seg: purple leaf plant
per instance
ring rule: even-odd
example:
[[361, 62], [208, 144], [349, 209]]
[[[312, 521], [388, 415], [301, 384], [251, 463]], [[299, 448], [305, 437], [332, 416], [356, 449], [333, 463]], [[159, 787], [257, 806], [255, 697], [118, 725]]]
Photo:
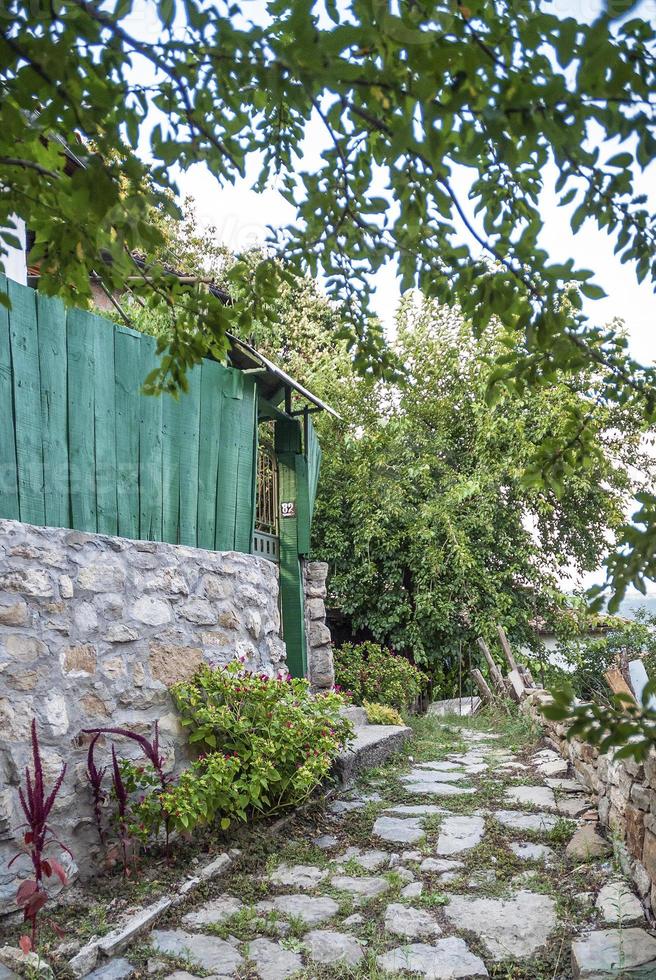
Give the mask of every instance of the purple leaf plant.
[[[49, 898], [43, 880], [56, 876], [63, 885], [67, 885], [67, 874], [60, 862], [45, 853], [47, 848], [54, 844], [72, 857], [70, 850], [53, 836], [48, 819], [63, 782], [67, 767], [65, 763], [50, 792], [46, 792], [36, 723], [33, 718], [31, 730], [33, 773], [27, 765], [25, 771], [24, 785], [19, 787], [19, 800], [27, 822], [22, 826], [28, 828], [22, 837], [26, 849], [16, 854], [9, 863], [10, 868], [23, 853], [29, 853], [35, 877], [31, 879], [23, 879], [17, 891], [16, 902], [24, 911], [24, 921], [30, 923], [31, 935], [21, 937], [20, 946], [25, 953], [36, 948], [38, 933], [38, 920], [40, 912]], [[57, 927], [51, 923], [57, 932]]]

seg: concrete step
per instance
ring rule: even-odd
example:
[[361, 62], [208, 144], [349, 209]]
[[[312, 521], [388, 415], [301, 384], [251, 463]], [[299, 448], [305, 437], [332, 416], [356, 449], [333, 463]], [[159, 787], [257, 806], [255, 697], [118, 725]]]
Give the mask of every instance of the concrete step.
[[412, 729], [406, 726], [371, 725], [367, 724], [355, 727], [355, 738], [350, 748], [337, 757], [333, 766], [336, 776], [344, 783], [350, 782], [359, 771], [381, 765], [395, 752], [399, 750], [407, 739], [412, 736]]

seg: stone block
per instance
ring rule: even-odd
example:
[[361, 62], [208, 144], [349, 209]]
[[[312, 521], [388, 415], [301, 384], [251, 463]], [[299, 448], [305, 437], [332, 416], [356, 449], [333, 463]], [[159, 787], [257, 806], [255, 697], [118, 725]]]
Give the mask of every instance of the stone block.
[[4, 640], [4, 645], [8, 655], [12, 660], [24, 663], [34, 663], [41, 657], [47, 655], [48, 649], [45, 643], [35, 637], [22, 634], [8, 634]]
[[218, 618], [217, 613], [211, 603], [204, 599], [197, 598], [193, 598], [179, 606], [179, 613], [185, 619], [191, 622], [202, 625], [212, 625], [216, 624]]
[[209, 599], [218, 600], [224, 599], [228, 597], [231, 590], [225, 577], [214, 573], [205, 573], [202, 577], [199, 584], [199, 594]]
[[640, 859], [642, 855], [645, 830], [644, 825], [644, 811], [628, 804], [625, 811], [626, 831], [626, 843], [630, 854], [634, 857]]
[[28, 624], [28, 611], [26, 602], [20, 598], [4, 596], [0, 596], [0, 625], [7, 626], [22, 626]]
[[647, 870], [640, 860], [636, 860], [633, 864], [632, 873], [632, 877], [639, 894], [643, 898], [649, 894], [651, 886], [651, 879]]
[[19, 710], [15, 711], [12, 705], [13, 698], [0, 698], [0, 729], [3, 739], [11, 741], [21, 741], [30, 739], [30, 730], [32, 706], [32, 699], [21, 698]]
[[326, 613], [325, 601], [321, 598], [310, 597], [307, 601], [306, 606], [309, 617], [312, 620], [324, 620]]
[[137, 629], [120, 622], [116, 622], [108, 625], [105, 631], [104, 637], [107, 642], [114, 643], [126, 643], [136, 641], [139, 637], [139, 633]]
[[36, 670], [26, 670], [24, 666], [18, 667], [11, 667], [4, 672], [4, 679], [6, 684], [14, 690], [19, 691], [31, 691], [35, 689], [38, 683], [39, 675]]
[[630, 799], [633, 804], [640, 809], [646, 811], [650, 809], [651, 798], [649, 789], [640, 783], [634, 783], [631, 789]]
[[111, 717], [111, 704], [106, 701], [98, 695], [91, 691], [80, 698], [80, 704], [86, 715], [95, 721], [102, 721]]
[[74, 676], [94, 674], [96, 669], [96, 652], [95, 647], [88, 645], [69, 646], [63, 650], [61, 657], [61, 663], [63, 674], [70, 674]]
[[331, 643], [331, 636], [329, 628], [323, 623], [317, 622], [313, 622], [310, 624], [309, 635], [309, 640], [312, 647], [320, 647], [328, 645]]
[[54, 593], [52, 582], [47, 572], [37, 569], [18, 569], [0, 575], [0, 589], [9, 592], [14, 592], [35, 597], [51, 597]]
[[118, 560], [110, 560], [106, 561], [90, 563], [80, 569], [77, 578], [77, 585], [79, 589], [94, 592], [114, 592], [122, 590], [125, 584], [125, 570]]
[[151, 675], [156, 680], [168, 686], [179, 681], [188, 680], [195, 672], [204, 660], [202, 650], [197, 647], [176, 646], [151, 643], [149, 659]]
[[656, 882], [656, 835], [646, 828], [644, 836], [643, 843], [642, 862], [651, 880]]
[[164, 624], [170, 622], [172, 617], [170, 605], [167, 601], [150, 596], [142, 596], [133, 605], [130, 612], [132, 617], [138, 621], [151, 626], [159, 626]]
[[644, 762], [645, 781], [650, 788], [656, 790], [656, 752], [652, 748]]

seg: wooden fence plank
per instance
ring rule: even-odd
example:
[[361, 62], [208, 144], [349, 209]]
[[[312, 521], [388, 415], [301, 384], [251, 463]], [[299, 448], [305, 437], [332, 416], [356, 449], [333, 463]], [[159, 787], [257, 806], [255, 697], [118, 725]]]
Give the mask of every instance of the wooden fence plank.
[[515, 659], [509, 642], [505, 633], [505, 631], [501, 625], [497, 625], [497, 631], [501, 645], [505, 655], [511, 671], [518, 669], [518, 665]]
[[503, 677], [490, 652], [488, 647], [483, 638], [479, 637], [477, 643], [488, 665], [493, 684], [497, 691], [502, 694], [506, 694], [506, 686]]
[[236, 387], [232, 378], [223, 391], [221, 442], [221, 450], [218, 469], [215, 547], [217, 551], [234, 550], [235, 545], [236, 501], [239, 458], [239, 441], [241, 406], [241, 391]]
[[481, 699], [485, 704], [489, 704], [493, 703], [494, 697], [481, 672], [478, 668], [473, 668], [471, 671], [471, 675], [478, 687]]
[[[169, 396], [149, 396], [141, 394], [139, 404], [140, 408], [139, 429], [139, 537], [148, 540], [162, 540], [162, 409], [163, 399]], [[145, 336], [140, 339], [140, 374], [141, 382], [157, 366], [159, 359], [156, 353], [156, 340]]]
[[[0, 305], [0, 517], [16, 520], [20, 519], [18, 489], [14, 410], [13, 379], [8, 309], [4, 305]], [[0, 274], [0, 293], [7, 294], [7, 281], [5, 276]]]
[[95, 315], [93, 319], [94, 348], [94, 433], [97, 501], [97, 528], [100, 533], [114, 535], [118, 534], [117, 456], [116, 449], [116, 421], [115, 346], [116, 331], [112, 324]]
[[235, 550], [247, 553], [251, 552], [254, 528], [254, 511], [257, 445], [254, 436], [257, 425], [257, 404], [254, 381], [247, 379], [244, 386], [240, 419], [238, 470], [235, 504], [235, 527], [234, 546]]
[[169, 395], [162, 395], [162, 503], [163, 515], [162, 534], [163, 540], [175, 544], [179, 543], [180, 483], [180, 468], [179, 449], [181, 418], [180, 402]]
[[221, 440], [221, 430], [222, 388], [224, 368], [215, 362], [206, 359], [202, 361], [201, 376], [200, 441], [198, 495], [197, 536], [198, 546], [213, 551], [215, 542], [215, 526], [217, 506], [217, 490], [218, 470]]
[[56, 527], [71, 527], [68, 430], [68, 406], [67, 325], [66, 309], [60, 300], [40, 294], [36, 295], [38, 330], [44, 483], [45, 524]]
[[125, 328], [117, 327], [115, 335], [116, 435], [118, 522], [118, 534], [124, 537], [137, 538], [139, 533], [139, 424], [140, 374], [140, 335]]
[[82, 310], [70, 309], [67, 316], [68, 418], [70, 491], [72, 526], [77, 529], [92, 532], [97, 531], [95, 471], [94, 416], [94, 361], [93, 316]]
[[9, 315], [11, 354], [14, 371], [14, 405], [16, 449], [20, 519], [25, 522], [41, 525], [45, 525], [45, 505], [41, 416], [41, 400], [39, 366], [38, 333], [34, 292], [9, 281], [8, 292], [12, 306]]
[[94, 423], [94, 394], [93, 387], [94, 365], [94, 350], [91, 315], [83, 310], [69, 310], [66, 322], [66, 333], [68, 377], [68, 448], [71, 491], [71, 514], [73, 526], [80, 531], [97, 531], [96, 498], [96, 471], [95, 448], [93, 433]]
[[181, 410], [179, 451], [180, 467], [180, 494], [179, 543], [196, 548], [197, 542], [198, 480], [201, 367], [197, 365], [187, 372], [188, 391], [179, 397]]

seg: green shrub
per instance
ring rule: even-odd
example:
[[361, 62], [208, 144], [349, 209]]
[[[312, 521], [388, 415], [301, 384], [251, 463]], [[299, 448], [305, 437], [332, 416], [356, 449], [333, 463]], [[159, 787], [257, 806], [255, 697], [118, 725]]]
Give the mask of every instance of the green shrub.
[[398, 710], [409, 707], [420, 694], [428, 679], [424, 673], [399, 654], [372, 642], [365, 642], [359, 645], [345, 644], [335, 651], [335, 671], [337, 686], [349, 693], [355, 705], [363, 705], [365, 701], [390, 706]]
[[363, 706], [366, 712], [368, 723], [376, 725], [403, 725], [404, 721], [396, 709], [382, 704], [364, 701]]
[[[181, 812], [211, 820], [219, 814], [225, 819], [271, 813], [302, 802], [329, 773], [333, 759], [347, 744], [352, 734], [351, 724], [338, 714], [345, 700], [335, 692], [313, 695], [306, 679], [271, 679], [265, 674], [250, 674], [236, 661], [223, 668], [215, 669], [203, 664], [190, 681], [174, 685], [171, 691], [190, 741], [206, 752], [205, 767], [185, 780], [181, 778], [172, 793]], [[213, 761], [217, 753], [221, 759], [231, 760], [230, 772], [221, 770], [218, 783], [212, 771]], [[208, 786], [200, 801], [192, 797], [198, 790], [200, 776], [207, 776]], [[202, 815], [205, 800], [207, 816]]]

